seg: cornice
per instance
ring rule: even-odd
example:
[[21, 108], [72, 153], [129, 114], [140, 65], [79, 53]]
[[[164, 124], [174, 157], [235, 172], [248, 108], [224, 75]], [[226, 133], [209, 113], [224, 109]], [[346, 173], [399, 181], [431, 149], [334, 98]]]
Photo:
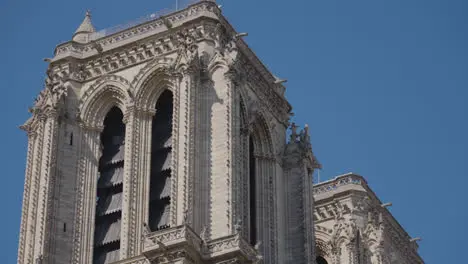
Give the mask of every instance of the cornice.
[[[228, 38], [236, 35], [236, 31], [222, 15], [220, 10], [213, 1], [201, 1], [183, 10], [171, 14], [133, 27], [102, 38], [98, 38], [92, 43], [83, 44], [72, 42], [61, 44], [56, 48], [55, 56], [52, 60], [49, 72], [53, 75], [68, 75], [75, 80], [80, 82], [89, 81], [105, 74], [111, 74], [121, 70], [147, 62], [156, 57], [168, 56], [178, 50], [180, 33], [188, 32], [196, 43], [206, 40], [213, 40], [217, 22], [222, 24]], [[241, 38], [236, 38], [235, 41], [242, 55], [238, 57], [242, 65], [250, 65], [249, 69], [244, 71], [250, 82], [259, 87], [255, 91], [261, 99], [270, 101], [272, 106], [269, 110], [275, 113], [275, 117], [283, 123], [287, 121], [291, 106], [280, 92], [279, 85], [275, 83], [276, 79], [248, 46]], [[168, 29], [167, 20], [172, 25]]]
[[68, 56], [79, 56], [88, 53], [92, 55], [99, 53], [95, 48], [99, 46], [103, 50], [115, 49], [117, 47], [138, 41], [153, 35], [169, 31], [177, 27], [181, 26], [185, 23], [201, 17], [205, 17], [217, 20], [219, 19], [220, 11], [217, 5], [212, 1], [205, 1], [207, 0], [191, 5], [185, 9], [177, 11], [165, 16], [160, 16], [157, 18], [117, 32], [107, 36], [101, 36], [106, 33], [97, 32], [90, 38], [95, 40], [90, 43], [82, 44], [71, 41], [58, 45], [55, 50], [55, 57], [53, 61]]
[[49, 78], [53, 80], [63, 76], [68, 75], [75, 80], [79, 82], [87, 82], [106, 74], [110, 74], [151, 61], [151, 60], [164, 58], [183, 51], [187, 53], [187, 45], [197, 44], [202, 41], [212, 39], [210, 32], [214, 26], [214, 22], [206, 21], [195, 21], [189, 25], [185, 25], [164, 33], [151, 36], [143, 40], [129, 43], [98, 54], [97, 53], [87, 57], [79, 58], [70, 56], [59, 59], [52, 62], [49, 69]]

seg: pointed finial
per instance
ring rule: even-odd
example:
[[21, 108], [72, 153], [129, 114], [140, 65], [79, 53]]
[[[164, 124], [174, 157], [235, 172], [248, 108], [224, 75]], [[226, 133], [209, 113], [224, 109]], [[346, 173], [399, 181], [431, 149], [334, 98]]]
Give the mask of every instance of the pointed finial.
[[89, 40], [89, 35], [92, 33], [96, 32], [91, 20], [91, 11], [87, 9], [84, 19], [76, 31], [73, 37], [73, 40], [77, 42], [83, 43], [87, 43], [91, 40]]

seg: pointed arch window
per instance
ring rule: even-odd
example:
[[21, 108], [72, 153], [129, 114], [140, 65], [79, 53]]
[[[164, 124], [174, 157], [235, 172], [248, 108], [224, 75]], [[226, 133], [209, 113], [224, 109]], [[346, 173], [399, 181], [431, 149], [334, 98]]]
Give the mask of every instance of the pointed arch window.
[[118, 261], [120, 256], [120, 237], [122, 209], [123, 171], [124, 164], [125, 126], [123, 122], [123, 114], [119, 108], [114, 107], [108, 113], [104, 121], [104, 129], [101, 136], [102, 155], [99, 162], [99, 175], [97, 187], [97, 195], [95, 224], [93, 264], [105, 264]]
[[148, 221], [149, 227], [152, 231], [163, 229], [170, 227], [169, 216], [171, 201], [170, 192], [171, 194], [171, 181], [172, 141], [173, 96], [172, 91], [165, 90], [159, 98], [156, 104], [156, 112], [152, 122], [152, 135], [151, 158], [150, 183], [149, 210], [149, 217]]

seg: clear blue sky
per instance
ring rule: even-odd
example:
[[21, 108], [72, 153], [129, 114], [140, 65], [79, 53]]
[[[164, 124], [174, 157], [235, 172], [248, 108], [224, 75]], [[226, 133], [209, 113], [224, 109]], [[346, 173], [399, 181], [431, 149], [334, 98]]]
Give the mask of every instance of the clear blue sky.
[[[271, 71], [282, 78], [287, 78], [287, 96], [294, 108], [296, 123], [310, 123], [314, 152], [323, 165], [322, 178], [326, 179], [351, 171], [365, 176], [372, 187], [384, 202], [393, 202], [392, 212], [411, 235], [422, 237], [420, 252], [427, 263], [459, 263], [466, 253], [468, 232], [468, 207], [465, 193], [468, 183], [468, 105], [468, 0], [302, 0], [292, 1], [265, 0], [221, 0], [225, 14], [238, 31], [250, 33], [246, 40]], [[86, 8], [92, 9], [94, 25], [99, 29], [119, 24], [173, 5], [175, 1], [161, 0], [108, 1], [2, 0], [0, 4], [0, 20], [2, 61], [0, 67], [2, 98], [1, 111], [3, 115], [1, 135], [3, 142], [0, 152], [3, 189], [0, 193], [1, 218], [0, 257], [2, 263], [15, 263], [24, 177], [26, 137], [17, 127], [28, 118], [27, 109], [43, 85], [46, 65], [41, 59], [52, 56], [56, 44], [69, 39], [83, 18]]]

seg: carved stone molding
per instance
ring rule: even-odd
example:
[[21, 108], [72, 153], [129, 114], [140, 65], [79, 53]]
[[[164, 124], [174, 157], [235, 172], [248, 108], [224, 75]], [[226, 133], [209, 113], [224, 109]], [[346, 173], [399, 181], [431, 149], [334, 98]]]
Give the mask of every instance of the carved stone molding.
[[[171, 24], [190, 20], [204, 12], [212, 13], [214, 17], [220, 14], [216, 4], [210, 1], [203, 1], [200, 3], [192, 6], [188, 8], [160, 19], [159, 19], [145, 23], [133, 28], [119, 32], [108, 37], [101, 38], [90, 44], [81, 44], [73, 42], [68, 42], [58, 46], [55, 52], [56, 56], [71, 52], [76, 52], [80, 53], [92, 51], [95, 44], [100, 45], [105, 50], [107, 46], [114, 45], [119, 42], [122, 42], [127, 40], [149, 32], [158, 30], [166, 25], [165, 20]], [[99, 33], [97, 33], [95, 37], [99, 37]]]

